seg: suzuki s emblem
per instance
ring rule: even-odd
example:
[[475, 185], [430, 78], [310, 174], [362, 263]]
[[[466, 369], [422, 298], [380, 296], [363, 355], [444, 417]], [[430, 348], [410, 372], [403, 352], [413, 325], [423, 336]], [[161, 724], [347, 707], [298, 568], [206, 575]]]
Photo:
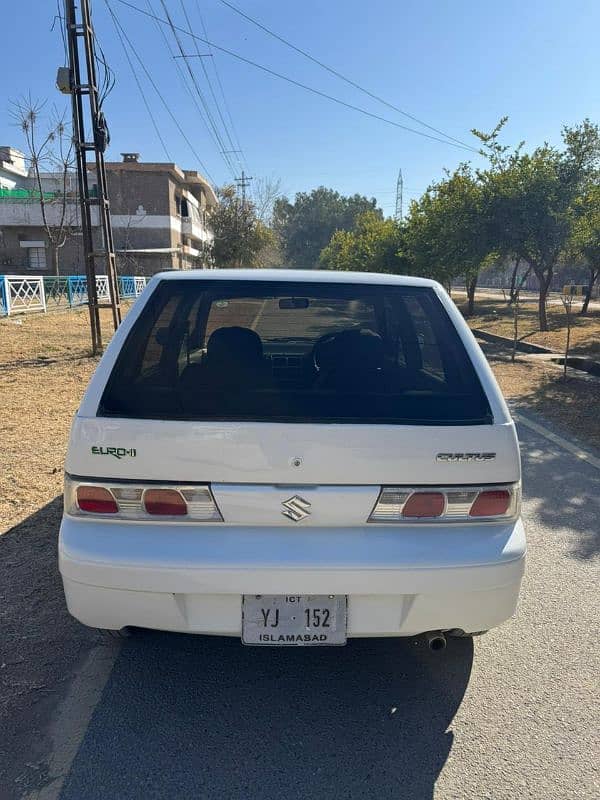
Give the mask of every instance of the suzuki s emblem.
[[309, 516], [311, 506], [310, 502], [299, 496], [296, 495], [281, 503], [284, 508], [282, 514], [295, 522], [297, 522]]

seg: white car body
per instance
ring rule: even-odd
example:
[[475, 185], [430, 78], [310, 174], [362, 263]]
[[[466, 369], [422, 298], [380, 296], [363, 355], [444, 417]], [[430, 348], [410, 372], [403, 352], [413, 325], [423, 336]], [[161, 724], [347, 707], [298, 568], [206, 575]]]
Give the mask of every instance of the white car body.
[[[463, 318], [441, 286], [430, 280], [384, 275], [276, 270], [222, 270], [155, 275], [112, 339], [92, 379], [73, 423], [65, 469], [71, 481], [124, 485], [208, 485], [223, 521], [195, 522], [177, 520], [107, 518], [75, 512], [67, 502], [59, 538], [59, 558], [68, 609], [81, 623], [108, 630], [130, 626], [193, 633], [242, 636], [243, 596], [260, 595], [347, 595], [347, 637], [409, 636], [431, 631], [481, 632], [502, 623], [514, 615], [525, 562], [525, 536], [519, 513], [520, 457], [515, 427], [487, 362]], [[173, 281], [215, 281], [283, 282], [424, 287], [435, 294], [457, 332], [488, 401], [493, 421], [485, 425], [340, 424], [144, 419], [98, 416], [100, 401], [120, 351], [159, 283]], [[515, 506], [510, 517], [494, 520], [367, 522], [383, 487], [484, 487], [500, 485], [515, 486]], [[310, 504], [310, 514], [296, 521], [285, 514], [283, 503], [296, 496]]]

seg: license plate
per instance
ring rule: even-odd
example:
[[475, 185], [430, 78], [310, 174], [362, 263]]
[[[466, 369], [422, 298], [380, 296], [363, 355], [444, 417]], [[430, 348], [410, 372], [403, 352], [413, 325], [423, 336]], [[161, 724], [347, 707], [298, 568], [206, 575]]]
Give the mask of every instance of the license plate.
[[242, 641], [248, 645], [287, 646], [343, 645], [346, 643], [347, 597], [343, 595], [244, 595], [242, 606]]

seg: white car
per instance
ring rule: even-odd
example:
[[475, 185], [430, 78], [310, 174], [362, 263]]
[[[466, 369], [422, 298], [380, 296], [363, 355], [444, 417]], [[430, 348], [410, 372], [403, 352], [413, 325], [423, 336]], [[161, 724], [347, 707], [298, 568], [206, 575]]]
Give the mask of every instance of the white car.
[[426, 635], [433, 650], [445, 647], [447, 635], [471, 635], [501, 624], [515, 613], [527, 547], [520, 515], [520, 457], [515, 427], [486, 360], [461, 315], [440, 285], [430, 280], [381, 274], [278, 270], [213, 270], [156, 274], [115, 335], [93, 376], [73, 424], [66, 463], [64, 515], [59, 540], [60, 565], [69, 612], [86, 625], [116, 631], [132, 627], [235, 636], [252, 645], [342, 645], [350, 637]]

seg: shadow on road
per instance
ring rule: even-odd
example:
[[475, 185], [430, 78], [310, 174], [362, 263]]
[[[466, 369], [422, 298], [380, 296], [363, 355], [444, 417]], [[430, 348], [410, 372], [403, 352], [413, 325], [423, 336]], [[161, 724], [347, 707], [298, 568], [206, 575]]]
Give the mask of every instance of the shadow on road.
[[57, 539], [62, 509], [62, 496], [57, 498], [0, 536], [0, 799], [5, 800], [20, 798], [44, 785], [46, 781], [47, 757], [52, 745], [46, 731], [81, 662], [99, 639], [96, 632], [77, 623], [67, 612], [57, 565]]
[[[520, 439], [526, 446], [522, 447], [522, 462], [524, 499], [535, 501], [534, 518], [556, 532], [558, 547], [565, 547], [572, 556], [578, 559], [589, 559], [597, 557], [600, 553], [600, 471], [595, 467], [562, 450], [537, 433], [523, 426], [518, 426]], [[549, 422], [528, 408], [524, 410], [527, 417], [548, 427]], [[529, 525], [529, 519], [525, 516], [525, 526]]]
[[352, 640], [346, 648], [300, 649], [245, 648], [235, 639], [139, 632], [124, 645], [61, 794], [61, 800], [127, 800], [131, 798], [226, 798], [230, 800], [313, 798], [356, 798], [429, 800], [454, 740], [448, 729], [466, 691], [472, 664], [472, 640], [453, 640], [442, 654], [431, 653], [421, 640]]

